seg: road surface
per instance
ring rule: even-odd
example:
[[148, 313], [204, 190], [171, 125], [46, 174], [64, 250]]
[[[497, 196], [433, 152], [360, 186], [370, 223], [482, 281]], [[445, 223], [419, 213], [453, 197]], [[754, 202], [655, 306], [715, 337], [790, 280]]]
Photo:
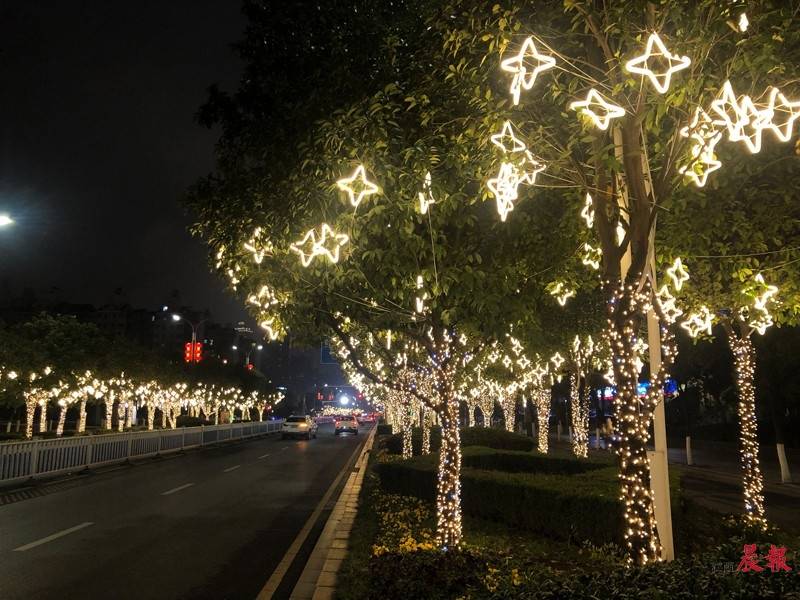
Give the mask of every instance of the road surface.
[[[12, 503], [0, 506], [0, 597], [4, 599], [106, 598], [143, 600], [152, 598], [251, 599], [257, 595], [329, 487], [367, 435], [334, 437], [331, 425], [321, 425], [318, 440], [280, 440], [278, 436], [210, 448], [45, 485], [3, 499]], [[292, 587], [291, 577], [302, 565], [290, 569], [276, 599]], [[324, 522], [325, 512], [303, 548], [311, 548]]]

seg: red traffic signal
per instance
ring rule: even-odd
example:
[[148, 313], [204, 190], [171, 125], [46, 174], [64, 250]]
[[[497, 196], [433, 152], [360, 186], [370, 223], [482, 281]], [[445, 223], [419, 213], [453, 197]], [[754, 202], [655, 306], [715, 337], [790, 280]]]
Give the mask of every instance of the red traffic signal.
[[194, 346], [193, 357], [194, 362], [199, 363], [202, 359], [202, 350], [203, 346], [202, 342], [195, 342]]
[[184, 345], [184, 362], [188, 363], [192, 362], [193, 358], [193, 351], [191, 342], [186, 342]]

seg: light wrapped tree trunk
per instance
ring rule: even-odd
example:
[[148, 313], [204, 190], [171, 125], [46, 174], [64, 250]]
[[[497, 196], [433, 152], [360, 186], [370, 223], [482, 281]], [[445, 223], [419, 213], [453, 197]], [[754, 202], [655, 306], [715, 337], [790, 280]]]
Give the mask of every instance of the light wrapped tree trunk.
[[571, 374], [570, 379], [570, 412], [572, 432], [572, 446], [573, 452], [577, 457], [582, 458], [588, 457], [588, 444], [589, 410], [588, 393], [585, 402], [580, 393], [580, 376], [575, 374]]
[[533, 401], [536, 407], [537, 417], [537, 450], [541, 453], [546, 454], [549, 449], [549, 418], [551, 399], [550, 388], [542, 386], [537, 386], [534, 390], [532, 396]]
[[504, 420], [504, 425], [507, 432], [514, 432], [515, 420], [516, 398], [514, 395], [503, 392], [499, 400], [503, 414]]
[[755, 352], [749, 335], [738, 337], [729, 329], [728, 341], [734, 356], [734, 365], [737, 389], [739, 396], [738, 412], [740, 423], [740, 449], [743, 478], [743, 485], [745, 516], [749, 524], [766, 529], [767, 522], [765, 516], [763, 489], [763, 479], [759, 464], [754, 380], [755, 370]]
[[430, 454], [431, 420], [430, 411], [421, 406], [422, 416], [422, 433], [421, 454], [426, 455]]
[[147, 429], [151, 431], [154, 429], [155, 413], [155, 407], [153, 401], [145, 400], [145, 405], [147, 412]]
[[77, 429], [78, 433], [84, 433], [86, 428], [86, 409], [87, 399], [85, 394], [80, 401], [79, 406], [78, 427]]
[[411, 403], [410, 398], [407, 398], [403, 409], [402, 434], [402, 458], [407, 459], [412, 458], [413, 454], [413, 449], [412, 438], [414, 415]]
[[440, 548], [445, 549], [454, 548], [460, 545], [462, 535], [461, 520], [461, 490], [460, 483], [461, 461], [460, 435], [458, 419], [458, 400], [454, 397], [446, 397], [443, 409], [440, 413], [442, 436], [439, 458], [437, 493], [437, 541]]
[[26, 414], [26, 439], [32, 439], [34, 424], [34, 419], [36, 408], [38, 403], [35, 394], [26, 392], [25, 396]]
[[111, 430], [112, 426], [112, 418], [113, 400], [107, 397], [104, 401], [104, 424], [103, 426], [105, 430]]
[[67, 405], [66, 401], [62, 399], [58, 402], [59, 408], [59, 417], [57, 426], [56, 431], [56, 436], [60, 438], [63, 434], [65, 424], [67, 409]]
[[124, 416], [126, 408], [125, 403], [121, 398], [116, 407], [117, 423], [117, 431], [122, 432], [123, 430], [125, 417]]
[[167, 410], [164, 405], [165, 404], [162, 404], [160, 409], [161, 417], [161, 429], [166, 429], [167, 427]]
[[46, 397], [39, 400], [40, 411], [39, 418], [39, 433], [43, 433], [46, 432], [47, 422], [47, 401]]

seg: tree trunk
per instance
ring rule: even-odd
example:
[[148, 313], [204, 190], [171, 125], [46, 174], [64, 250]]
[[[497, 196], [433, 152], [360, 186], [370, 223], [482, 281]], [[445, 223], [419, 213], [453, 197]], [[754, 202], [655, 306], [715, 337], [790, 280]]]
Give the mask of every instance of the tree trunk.
[[167, 425], [167, 413], [165, 408], [163, 404], [162, 405], [160, 409], [161, 415], [161, 429], [166, 429]]
[[546, 387], [537, 387], [533, 392], [533, 398], [536, 406], [538, 431], [537, 436], [537, 449], [540, 453], [547, 454], [549, 447], [549, 423], [550, 401], [550, 390]]
[[111, 430], [112, 424], [112, 416], [113, 400], [109, 400], [108, 397], [104, 402], [104, 421], [103, 428], [106, 430]]
[[407, 459], [412, 458], [413, 454], [412, 436], [413, 428], [413, 411], [410, 403], [410, 399], [407, 399], [403, 408], [402, 431], [402, 455], [403, 459]]
[[124, 421], [125, 417], [124, 416], [126, 408], [125, 404], [121, 399], [117, 404], [116, 410], [117, 420], [117, 431], [122, 433], [124, 426]]
[[430, 454], [430, 446], [431, 419], [429, 410], [423, 407], [421, 408], [422, 434], [421, 455], [426, 455]]
[[584, 458], [588, 457], [588, 403], [582, 402], [582, 396], [580, 392], [580, 376], [575, 374], [571, 374], [570, 379], [570, 397], [571, 403], [570, 407], [572, 442], [572, 448], [574, 455], [580, 458]]
[[38, 428], [40, 434], [46, 432], [47, 422], [47, 400], [45, 399], [39, 402], [40, 409], [39, 418], [39, 424]]
[[154, 429], [155, 413], [155, 407], [152, 401], [146, 401], [145, 405], [147, 412], [147, 430], [151, 431]]
[[63, 434], [66, 416], [67, 410], [67, 405], [65, 401], [63, 404], [59, 404], [59, 417], [56, 432], [56, 436], [60, 438]]
[[[643, 305], [648, 301], [644, 292], [636, 293], [632, 284], [627, 284], [624, 289], [613, 294], [609, 307], [609, 330], [614, 358], [613, 364], [617, 391], [615, 402], [616, 426], [620, 437], [618, 450], [621, 487], [621, 495], [625, 508], [625, 537], [630, 561], [639, 565], [660, 560], [661, 546], [656, 527], [652, 490], [650, 484], [650, 465], [647, 449], [652, 411], [649, 406], [642, 407], [642, 401], [638, 396], [637, 336], [644, 322]], [[660, 388], [662, 382], [652, 382]]]
[[443, 410], [440, 414], [442, 433], [439, 461], [437, 493], [437, 540], [439, 547], [445, 550], [458, 547], [461, 541], [461, 513], [460, 482], [461, 460], [460, 435], [458, 419], [458, 401], [454, 398], [446, 398]]
[[743, 474], [743, 485], [745, 516], [749, 524], [762, 528], [766, 527], [763, 492], [763, 479], [759, 464], [754, 380], [755, 370], [755, 351], [748, 335], [738, 336], [729, 325], [727, 329], [729, 344], [734, 356], [735, 379], [739, 396], [738, 411], [740, 426], [740, 451]]
[[500, 403], [503, 414], [505, 429], [509, 432], [514, 432], [515, 418], [516, 398], [512, 395], [505, 393], [500, 399]]
[[81, 400], [79, 404], [78, 429], [77, 428], [78, 433], [84, 433], [86, 428], [86, 409], [87, 399], [84, 395]]
[[34, 421], [35, 411], [38, 404], [35, 397], [26, 397], [26, 439], [32, 439], [34, 425]]

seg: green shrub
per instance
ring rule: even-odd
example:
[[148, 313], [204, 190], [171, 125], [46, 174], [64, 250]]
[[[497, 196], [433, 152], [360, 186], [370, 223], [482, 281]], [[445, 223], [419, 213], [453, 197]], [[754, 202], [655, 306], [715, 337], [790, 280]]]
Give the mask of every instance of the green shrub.
[[182, 415], [177, 417], [176, 422], [176, 427], [194, 427], [204, 425], [210, 425], [214, 422], [201, 418], [203, 417], [198, 417], [186, 415]]
[[[498, 429], [475, 427], [461, 430], [461, 447], [480, 446], [502, 450], [513, 450], [525, 452], [530, 452], [534, 446], [534, 440], [528, 437]], [[394, 454], [402, 454], [402, 433], [397, 433], [383, 441], [383, 447], [388, 452]], [[417, 427], [412, 430], [412, 445], [414, 456], [421, 455], [422, 439], [422, 429]], [[441, 430], [438, 426], [431, 429], [431, 451], [438, 451], [441, 444]]]
[[[492, 451], [482, 448], [467, 448], [464, 453], [464, 466], [461, 479], [462, 491], [462, 507], [465, 514], [510, 524], [526, 530], [535, 531], [556, 539], [587, 541], [600, 544], [610, 542], [621, 543], [623, 509], [618, 497], [619, 491], [616, 468], [596, 464], [584, 473], [577, 473], [578, 467], [565, 467], [566, 459], [556, 459], [540, 456], [524, 466], [533, 467], [535, 463], [541, 467], [539, 471], [519, 472], [507, 472], [476, 469], [465, 465], [472, 461], [482, 461], [519, 467], [523, 460], [517, 452], [510, 457], [484, 458]], [[382, 488], [389, 493], [414, 496], [431, 501], [435, 499], [437, 475], [437, 457], [433, 455], [409, 460], [384, 463], [377, 466]], [[572, 474], [555, 474], [559, 469], [572, 470]], [[584, 469], [590, 464], [575, 460]], [[547, 461], [553, 461], [553, 466], [545, 466]], [[494, 451], [496, 455], [511, 454]]]
[[507, 451], [497, 452], [490, 448], [472, 446], [464, 449], [462, 457], [462, 466], [468, 468], [516, 473], [576, 474], [609, 467], [607, 463], [585, 460], [578, 460], [567, 458], [554, 457], [528, 452]]
[[384, 423], [379, 423], [377, 426], [376, 435], [392, 435], [392, 426]]

